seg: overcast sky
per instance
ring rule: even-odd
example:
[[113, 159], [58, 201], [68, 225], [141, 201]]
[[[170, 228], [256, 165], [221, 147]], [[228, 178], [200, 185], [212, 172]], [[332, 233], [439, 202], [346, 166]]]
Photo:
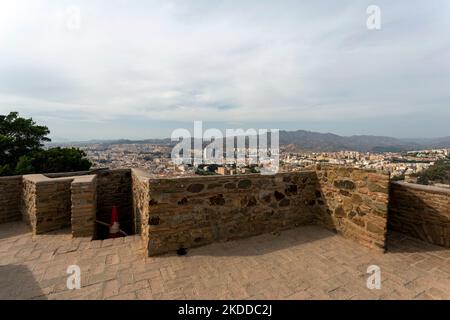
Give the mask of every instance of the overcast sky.
[[[450, 136], [450, 1], [373, 0], [345, 1], [274, 1], [213, 1], [78, 1], [0, 0], [0, 114], [15, 110], [49, 127], [55, 140], [81, 140], [99, 138], [146, 138], [170, 136], [172, 129], [180, 127], [192, 128], [192, 120], [204, 120], [207, 126], [224, 127], [302, 129], [347, 135], [356, 134], [390, 135], [400, 137]], [[381, 30], [368, 30], [366, 9], [371, 3], [381, 7]]]

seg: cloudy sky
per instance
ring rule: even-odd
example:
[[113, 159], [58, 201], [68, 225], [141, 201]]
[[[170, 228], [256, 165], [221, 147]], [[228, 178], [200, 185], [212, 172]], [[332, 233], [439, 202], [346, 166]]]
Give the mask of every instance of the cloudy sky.
[[[194, 120], [204, 120], [206, 126], [222, 128], [262, 128], [301, 129], [349, 135], [354, 134], [390, 135], [400, 137], [450, 136], [450, 1], [373, 0], [307, 1], [244, 0], [240, 1], [197, 0], [167, 1], [78, 1], [0, 0], [0, 115], [14, 110], [50, 127], [54, 140], [83, 140], [90, 139], [167, 137], [175, 128], [184, 127], [190, 129]], [[381, 30], [368, 30], [366, 9], [373, 3], [381, 8]]]

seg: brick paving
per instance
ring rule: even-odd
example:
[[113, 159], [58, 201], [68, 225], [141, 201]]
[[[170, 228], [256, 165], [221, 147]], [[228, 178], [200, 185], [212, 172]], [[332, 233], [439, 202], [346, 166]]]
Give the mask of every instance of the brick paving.
[[[385, 254], [375, 252], [320, 227], [312, 226], [301, 227], [278, 234], [268, 234], [245, 239], [214, 244], [190, 250], [186, 256], [169, 255], [149, 258], [145, 256], [138, 236], [100, 241], [91, 241], [87, 238], [72, 238], [68, 229], [45, 235], [33, 236], [22, 222], [0, 224], [0, 299], [450, 299], [450, 250], [429, 244], [395, 233], [389, 235], [389, 252]], [[380, 290], [369, 290], [366, 286], [368, 265], [376, 264], [381, 268], [382, 286]], [[81, 267], [81, 290], [67, 290], [67, 267], [74, 264]]]

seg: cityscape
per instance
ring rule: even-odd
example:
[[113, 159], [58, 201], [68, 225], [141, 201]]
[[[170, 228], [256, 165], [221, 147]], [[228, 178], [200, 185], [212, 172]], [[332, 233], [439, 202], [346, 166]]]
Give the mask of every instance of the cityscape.
[[[325, 164], [341, 165], [364, 169], [373, 169], [388, 172], [394, 178], [413, 183], [417, 181], [417, 175], [424, 171], [440, 160], [449, 159], [450, 148], [444, 148], [424, 150], [376, 153], [352, 151], [292, 153], [286, 147], [280, 146], [280, 172], [286, 172], [304, 170], [317, 164]], [[109, 168], [113, 169], [124, 168], [141, 168], [147, 170], [155, 176], [191, 176], [199, 174], [196, 168], [190, 164], [174, 164], [170, 157], [173, 145], [169, 143], [154, 144], [140, 143], [126, 144], [90, 143], [82, 144], [78, 143], [73, 145], [63, 144], [67, 146], [75, 146], [86, 152], [87, 157], [93, 164], [93, 168]], [[244, 168], [249, 166], [242, 163], [242, 170], [222, 170], [218, 167], [227, 167], [227, 164], [219, 164], [212, 173], [221, 174], [240, 174], [253, 172]], [[438, 186], [450, 188], [448, 184], [437, 183]]]

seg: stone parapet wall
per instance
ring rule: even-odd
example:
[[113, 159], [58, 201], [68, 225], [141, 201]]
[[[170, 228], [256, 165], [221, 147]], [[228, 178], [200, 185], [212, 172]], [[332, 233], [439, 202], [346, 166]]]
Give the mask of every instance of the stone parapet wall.
[[142, 170], [137, 169], [133, 169], [132, 172], [132, 193], [133, 210], [135, 230], [134, 230], [136, 234], [141, 234], [144, 243], [148, 243], [149, 225], [148, 223], [149, 219], [149, 179], [150, 175], [146, 172]]
[[33, 234], [40, 234], [59, 229], [71, 226], [73, 236], [77, 237], [80, 236], [93, 236], [95, 231], [96, 201], [96, 194], [97, 192], [95, 175], [84, 175], [69, 177], [50, 178], [42, 174], [24, 175], [23, 178], [21, 204], [22, 219], [31, 227]]
[[33, 180], [29, 179], [23, 178], [22, 182], [23, 190], [22, 188], [21, 207], [21, 211], [22, 219], [25, 223], [31, 227], [33, 232], [36, 230], [32, 227], [36, 225], [36, 184]]
[[76, 177], [71, 184], [71, 219], [72, 235], [75, 237], [92, 237], [95, 232], [96, 208], [97, 208], [96, 189], [97, 188], [95, 175], [87, 175], [89, 176]]
[[381, 172], [336, 166], [318, 166], [317, 177], [320, 185], [318, 189], [322, 196], [319, 200], [322, 208], [322, 214], [318, 216], [318, 223], [330, 229], [333, 229], [347, 237], [351, 238], [368, 247], [385, 250], [386, 246], [386, 239], [388, 204], [389, 175]]
[[51, 181], [39, 183], [36, 186], [36, 192], [37, 196], [36, 205], [36, 209], [39, 214], [36, 221], [36, 234], [43, 233], [68, 227], [70, 227], [71, 205], [71, 187], [72, 179], [62, 179], [57, 181]]
[[21, 218], [21, 209], [22, 181], [22, 176], [13, 176], [11, 177], [0, 177], [0, 223], [3, 223], [20, 220]]
[[133, 171], [133, 193], [135, 217], [139, 222], [142, 237], [148, 248], [149, 255], [153, 255], [206, 244], [211, 242], [228, 240], [287, 229], [306, 224], [320, 224], [362, 244], [375, 249], [384, 250], [386, 246], [387, 212], [389, 175], [381, 172], [331, 166], [326, 166], [313, 171], [305, 171], [267, 175], [210, 176], [177, 178], [152, 178], [137, 171]]
[[68, 177], [68, 173], [43, 175], [31, 175], [0, 178], [0, 222], [22, 219], [30, 225], [35, 234], [43, 233], [72, 225], [73, 236], [92, 236], [96, 219], [109, 223], [112, 206], [118, 206], [121, 226], [126, 233], [140, 233], [151, 255], [202, 245], [213, 242], [239, 238], [291, 228], [304, 224], [318, 224], [338, 232], [368, 247], [384, 250], [386, 246], [386, 235], [387, 227], [438, 245], [450, 246], [450, 191], [446, 189], [395, 182], [390, 183], [388, 174], [375, 171], [328, 165], [318, 167], [314, 170], [268, 175], [204, 176], [173, 178], [157, 178], [144, 171], [136, 169], [104, 170], [80, 172]]
[[389, 214], [389, 228], [434, 244], [443, 246], [450, 247], [450, 190], [431, 186], [425, 186], [403, 182], [391, 182]]
[[[148, 200], [149, 214], [148, 220], [143, 222], [144, 241], [148, 238], [148, 253], [153, 255], [176, 250], [182, 247], [194, 247], [217, 241], [234, 239], [292, 228], [296, 226], [314, 223], [315, 216], [319, 214], [321, 208], [317, 206], [317, 179], [314, 170], [295, 173], [283, 173], [268, 176], [260, 175], [221, 176], [158, 179], [148, 179], [149, 185], [149, 196]], [[148, 236], [147, 235], [144, 228], [148, 228]]]
[[[131, 169], [115, 170], [102, 169], [101, 170], [76, 172], [72, 173], [38, 174], [0, 178], [0, 204], [5, 204], [0, 211], [0, 223], [15, 220], [22, 220], [30, 226], [34, 234], [39, 234], [66, 227], [71, 226], [74, 236], [94, 236], [96, 218], [109, 224], [111, 215], [111, 210], [114, 205], [118, 207], [121, 229], [130, 234], [134, 234], [134, 221], [132, 204]], [[104, 228], [107, 236], [108, 227]]]
[[24, 176], [22, 213], [25, 221], [31, 226], [34, 234], [39, 234], [59, 229], [70, 226], [71, 204], [71, 184], [73, 179], [69, 178], [57, 178], [51, 179], [39, 174], [29, 175]]

